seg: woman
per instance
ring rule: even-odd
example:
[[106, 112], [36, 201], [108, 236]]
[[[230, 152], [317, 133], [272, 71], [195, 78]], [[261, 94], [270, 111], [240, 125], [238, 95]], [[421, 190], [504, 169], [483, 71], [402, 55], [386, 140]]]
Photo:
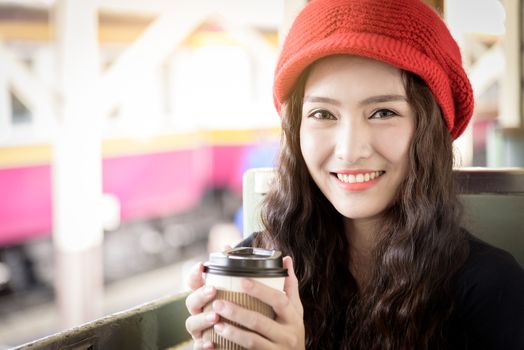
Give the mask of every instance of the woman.
[[[473, 103], [471, 87], [462, 67], [459, 49], [441, 20], [431, 9], [418, 0], [312, 0], [297, 17], [285, 41], [276, 71], [274, 90], [275, 104], [282, 118], [282, 146], [275, 184], [265, 199], [263, 210], [264, 231], [252, 236], [241, 244], [276, 248], [289, 255], [284, 262], [290, 273], [283, 294], [246, 279], [246, 292], [271, 305], [278, 317], [272, 320], [223, 301], [214, 301], [212, 313], [202, 314], [202, 307], [213, 299], [216, 290], [203, 286], [201, 264], [193, 275], [187, 305], [192, 315], [185, 325], [196, 341], [195, 348], [213, 348], [213, 344], [201, 340], [201, 332], [212, 326], [223, 336], [247, 348], [268, 349], [524, 349], [524, 272], [510, 255], [474, 238], [460, 226], [460, 206], [454, 189], [452, 141], [462, 133], [472, 115]], [[243, 329], [221, 322], [221, 317], [243, 324]]]

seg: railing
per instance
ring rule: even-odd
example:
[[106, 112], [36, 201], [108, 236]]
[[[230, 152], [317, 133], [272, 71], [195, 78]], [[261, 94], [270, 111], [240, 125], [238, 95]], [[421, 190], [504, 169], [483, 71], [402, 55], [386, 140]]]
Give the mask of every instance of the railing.
[[126, 311], [107, 316], [98, 320], [19, 346], [12, 350], [100, 350], [104, 349], [111, 350], [123, 349], [128, 350], [183, 349], [190, 347], [189, 340], [191, 339], [185, 328], [185, 321], [189, 314], [185, 305], [186, 294], [179, 294], [150, 302]]
[[505, 194], [524, 195], [524, 168], [462, 168], [454, 171], [461, 194]]

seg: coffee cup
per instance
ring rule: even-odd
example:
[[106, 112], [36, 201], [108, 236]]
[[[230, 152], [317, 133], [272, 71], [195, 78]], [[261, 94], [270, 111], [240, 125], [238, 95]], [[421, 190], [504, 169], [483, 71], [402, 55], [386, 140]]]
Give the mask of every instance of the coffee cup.
[[[204, 264], [205, 284], [216, 288], [217, 292], [214, 300], [226, 300], [274, 319], [275, 315], [272, 308], [258, 299], [245, 294], [241, 286], [241, 279], [247, 278], [257, 281], [275, 289], [283, 292], [285, 278], [288, 274], [283, 265], [282, 255], [280, 251], [248, 247], [239, 247], [222, 252], [210, 253], [209, 261]], [[217, 349], [239, 350], [244, 348], [223, 338], [211, 328], [203, 333], [204, 340], [211, 340]], [[204, 313], [212, 310], [212, 301], [204, 307]], [[241, 325], [223, 318], [223, 322], [229, 323], [243, 329]]]

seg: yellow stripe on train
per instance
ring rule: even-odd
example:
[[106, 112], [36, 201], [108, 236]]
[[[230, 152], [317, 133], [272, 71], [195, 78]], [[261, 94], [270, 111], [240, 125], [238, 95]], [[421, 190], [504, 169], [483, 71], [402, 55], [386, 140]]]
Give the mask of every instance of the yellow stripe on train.
[[[123, 138], [105, 139], [102, 143], [102, 153], [104, 158], [138, 154], [142, 154], [189, 149], [206, 145], [241, 145], [253, 143], [261, 140], [274, 139], [279, 138], [280, 128], [269, 128], [267, 129], [212, 130], [206, 130], [195, 132], [162, 134], [144, 138]], [[0, 147], [0, 168], [48, 164], [51, 160], [52, 148], [51, 144], [34, 144], [31, 145]]]

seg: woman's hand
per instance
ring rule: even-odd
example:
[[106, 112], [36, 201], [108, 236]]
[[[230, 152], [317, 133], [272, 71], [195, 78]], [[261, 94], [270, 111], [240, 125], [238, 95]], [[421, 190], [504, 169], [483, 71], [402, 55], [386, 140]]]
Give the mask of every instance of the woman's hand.
[[[218, 323], [209, 321], [206, 325], [214, 324], [215, 331], [223, 337], [248, 349], [305, 349], [305, 333], [303, 321], [303, 308], [300, 300], [298, 288], [298, 281], [294, 272], [292, 259], [286, 256], [283, 261], [284, 267], [288, 269], [289, 276], [285, 279], [284, 289], [285, 294], [258, 282], [246, 279], [241, 282], [244, 292], [271, 306], [277, 317], [273, 320], [257, 312], [248, 310], [224, 300], [217, 300], [213, 302], [213, 309], [218, 315], [242, 325], [249, 330], [245, 330], [223, 322]], [[193, 305], [201, 305], [199, 302]], [[204, 321], [198, 324], [203, 325]]]
[[211, 327], [219, 321], [218, 315], [214, 312], [203, 313], [203, 307], [209, 303], [216, 295], [216, 290], [214, 287], [206, 286], [202, 275], [203, 273], [203, 265], [200, 261], [195, 267], [190, 275], [189, 282], [189, 288], [193, 291], [186, 299], [186, 306], [191, 315], [186, 321], [186, 328], [194, 340], [194, 349], [214, 349], [212, 342], [203, 340], [202, 335], [203, 331]]

